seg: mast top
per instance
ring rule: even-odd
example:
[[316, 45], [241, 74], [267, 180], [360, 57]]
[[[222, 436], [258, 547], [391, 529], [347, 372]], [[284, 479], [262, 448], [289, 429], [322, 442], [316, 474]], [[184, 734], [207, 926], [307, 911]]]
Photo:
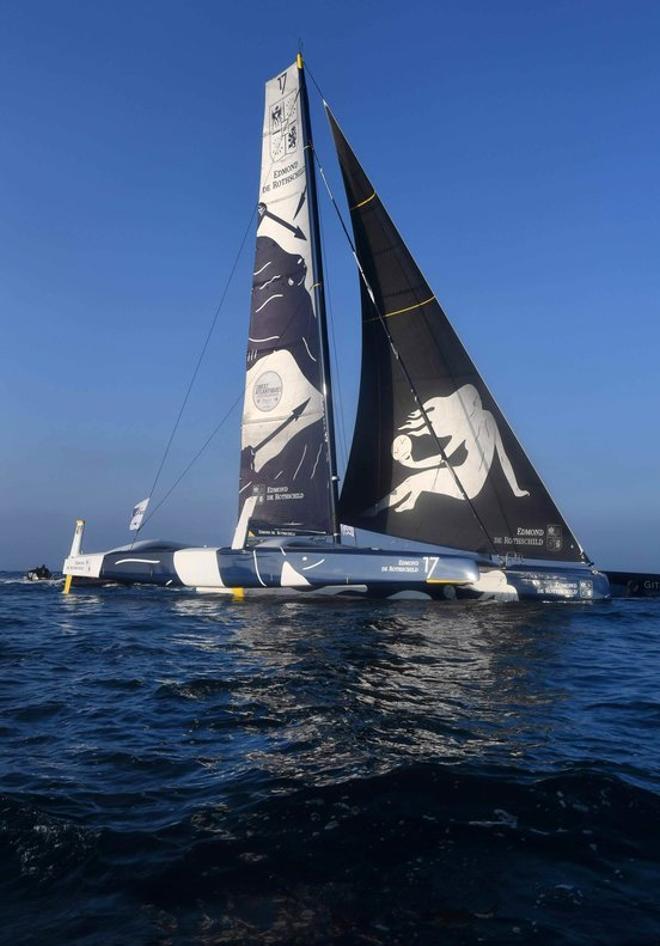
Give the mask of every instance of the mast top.
[[304, 65], [302, 54], [301, 52], [298, 52], [296, 56], [296, 63], [299, 70], [302, 70]]

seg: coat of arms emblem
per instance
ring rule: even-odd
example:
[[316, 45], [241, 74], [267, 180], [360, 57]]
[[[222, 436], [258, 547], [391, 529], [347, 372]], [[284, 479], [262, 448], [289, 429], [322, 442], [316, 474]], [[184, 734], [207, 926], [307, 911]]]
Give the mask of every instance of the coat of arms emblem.
[[298, 138], [298, 116], [297, 93], [293, 92], [271, 105], [270, 110], [270, 150], [272, 161], [280, 161], [297, 150]]

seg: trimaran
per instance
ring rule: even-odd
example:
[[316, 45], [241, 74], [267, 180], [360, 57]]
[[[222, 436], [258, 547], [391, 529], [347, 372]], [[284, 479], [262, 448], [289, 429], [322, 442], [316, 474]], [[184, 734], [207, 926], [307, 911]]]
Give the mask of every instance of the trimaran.
[[[232, 594], [272, 593], [274, 589], [381, 597], [595, 600], [609, 596], [608, 577], [594, 568], [511, 429], [424, 278], [325, 101], [350, 210], [352, 234], [345, 228], [361, 282], [362, 364], [356, 424], [346, 474], [339, 494], [314, 157], [304, 65], [300, 54], [291, 66], [266, 83], [258, 220], [242, 423], [238, 521], [231, 548], [191, 547], [175, 543], [143, 540], [106, 553], [82, 553], [83, 520], [78, 520], [70, 554], [64, 562], [67, 591], [74, 576], [111, 582], [141, 582]], [[342, 525], [428, 545], [422, 550], [374, 548], [343, 543]]]

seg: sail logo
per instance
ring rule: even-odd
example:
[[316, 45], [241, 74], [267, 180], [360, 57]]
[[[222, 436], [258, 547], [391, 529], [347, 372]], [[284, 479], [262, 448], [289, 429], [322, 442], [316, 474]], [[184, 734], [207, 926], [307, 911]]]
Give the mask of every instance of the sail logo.
[[[284, 466], [272, 468], [273, 481], [286, 474], [285, 482], [294, 480], [307, 461], [316, 471], [316, 456], [322, 446], [324, 405], [322, 393], [314, 387], [302, 372], [291, 352], [286, 349], [277, 349], [259, 358], [247, 371], [246, 394], [241, 435], [242, 475], [251, 478], [252, 473], [257, 473], [288, 448], [295, 455], [288, 470]], [[318, 424], [318, 433], [311, 440], [319, 439], [318, 450], [312, 448], [307, 438], [297, 439], [301, 433], [313, 424]]]
[[[446, 496], [465, 501], [475, 499], [484, 487], [496, 456], [513, 495], [519, 498], [528, 496], [529, 492], [519, 486], [510, 460], [505, 450], [497, 424], [492, 414], [483, 408], [479, 393], [473, 385], [466, 384], [447, 397], [432, 397], [425, 401], [422, 410], [413, 411], [398, 431], [405, 431], [394, 438], [392, 445], [392, 457], [402, 467], [415, 471], [370, 510], [370, 514], [375, 515], [392, 507], [396, 513], [414, 509], [421, 494], [426, 493]], [[443, 451], [418, 459], [414, 458], [414, 439], [430, 438], [447, 441]]]
[[275, 409], [280, 402], [283, 390], [283, 385], [281, 377], [274, 371], [267, 371], [256, 380], [253, 390], [253, 401], [258, 410], [265, 412], [269, 412]]
[[270, 151], [272, 161], [279, 161], [296, 152], [298, 145], [298, 122], [297, 93], [290, 93], [289, 95], [272, 104], [269, 111]]
[[552, 552], [561, 552], [563, 547], [563, 533], [562, 526], [557, 524], [548, 524], [546, 531], [546, 548]]

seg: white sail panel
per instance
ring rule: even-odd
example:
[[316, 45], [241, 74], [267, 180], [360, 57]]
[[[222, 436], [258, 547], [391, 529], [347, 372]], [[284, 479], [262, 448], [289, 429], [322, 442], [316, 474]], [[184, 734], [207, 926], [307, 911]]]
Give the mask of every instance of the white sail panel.
[[240, 508], [248, 497], [258, 497], [250, 524], [251, 531], [258, 534], [307, 533], [332, 533], [331, 489], [320, 322], [315, 300], [315, 275], [313, 237], [305, 147], [308, 134], [305, 126], [304, 89], [296, 62], [266, 84], [258, 222], [246, 371], [246, 382], [241, 439]]

